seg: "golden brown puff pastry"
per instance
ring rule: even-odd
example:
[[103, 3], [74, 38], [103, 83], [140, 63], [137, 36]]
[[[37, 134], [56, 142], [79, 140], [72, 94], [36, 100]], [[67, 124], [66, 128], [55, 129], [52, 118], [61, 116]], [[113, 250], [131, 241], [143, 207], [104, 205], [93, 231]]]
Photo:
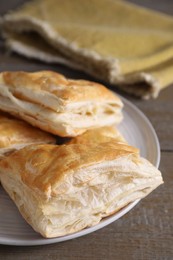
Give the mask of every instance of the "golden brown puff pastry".
[[73, 138], [66, 143], [71, 144], [86, 144], [90, 143], [94, 145], [96, 145], [99, 143], [103, 143], [111, 141], [123, 143], [127, 143], [126, 141], [119, 131], [113, 126], [109, 126], [107, 127], [103, 127], [89, 130], [84, 133], [83, 134]]
[[48, 238], [61, 236], [69, 234], [97, 224], [103, 218], [116, 212], [131, 202], [144, 197], [163, 182], [160, 171], [146, 160], [140, 157], [137, 149], [122, 143], [111, 142], [101, 143], [96, 146], [90, 144], [72, 144], [59, 146], [51, 145], [31, 145], [13, 153], [0, 162], [0, 176], [2, 184], [5, 189], [16, 204], [26, 221], [38, 232], [43, 236]]
[[25, 122], [15, 118], [7, 114], [0, 111], [0, 158], [1, 158], [6, 154], [17, 149], [19, 149], [27, 145], [34, 143], [56, 143], [56, 139], [51, 135], [36, 128], [30, 125]]
[[6, 72], [0, 73], [0, 109], [18, 116], [31, 124], [51, 133], [61, 136], [75, 136], [84, 132], [88, 129], [111, 125], [120, 122], [122, 118], [121, 110], [123, 105], [119, 97], [114, 94], [104, 86], [100, 84], [83, 80], [74, 80], [65, 78], [63, 75], [49, 71], [43, 71], [34, 73], [20, 72]]

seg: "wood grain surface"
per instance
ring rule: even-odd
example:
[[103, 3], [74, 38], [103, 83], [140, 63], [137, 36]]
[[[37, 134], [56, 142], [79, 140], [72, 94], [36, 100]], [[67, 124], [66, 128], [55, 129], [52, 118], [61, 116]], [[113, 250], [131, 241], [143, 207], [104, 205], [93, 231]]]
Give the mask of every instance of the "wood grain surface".
[[[146, 260], [150, 259], [169, 260], [173, 260], [173, 86], [170, 87], [161, 92], [159, 97], [155, 100], [144, 101], [122, 94], [127, 98], [145, 113], [153, 125], [158, 135], [161, 147], [161, 158], [160, 169], [162, 172], [165, 183], [144, 199], [132, 210], [127, 214], [117, 221], [102, 229], [86, 236], [69, 241], [50, 245], [26, 247], [17, 247], [0, 245], [0, 259], [4, 260], [9, 259], [30, 259], [34, 260], [45, 259], [52, 259], [97, 260], [121, 260], [142, 259]], [[92, 78], [83, 73], [76, 72], [72, 70], [59, 65], [53, 66], [32, 60], [28, 60], [15, 54], [10, 53], [5, 50], [2, 39], [0, 42], [0, 71], [9, 70], [25, 70], [30, 71], [46, 69], [58, 71], [70, 77], [92, 79]], [[131, 2], [173, 15], [173, 1], [169, 0], [160, 0], [156, 1], [148, 0], [131, 0]], [[23, 0], [0, 0], [0, 14], [4, 14], [7, 10], [15, 8], [25, 1]]]

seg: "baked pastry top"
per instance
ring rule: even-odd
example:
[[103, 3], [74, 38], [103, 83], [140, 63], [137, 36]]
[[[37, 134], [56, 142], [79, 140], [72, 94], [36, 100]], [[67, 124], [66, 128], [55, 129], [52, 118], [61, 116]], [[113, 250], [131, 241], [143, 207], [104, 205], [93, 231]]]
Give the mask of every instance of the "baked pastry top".
[[113, 126], [106, 126], [108, 127], [103, 127], [89, 130], [84, 133], [83, 134], [73, 138], [66, 143], [71, 144], [86, 144], [91, 143], [94, 147], [94, 145], [98, 145], [98, 143], [103, 143], [110, 142], [111, 140], [114, 142], [127, 143], [126, 141], [120, 132]]
[[25, 219], [35, 230], [45, 237], [56, 237], [65, 235], [82, 230], [83, 228], [95, 225], [100, 222], [102, 218], [110, 215], [119, 210], [134, 200], [143, 198], [163, 182], [160, 171], [146, 160], [140, 157], [139, 150], [124, 143], [116, 142], [111, 141], [100, 143], [96, 145], [91, 142], [82, 144], [67, 144], [59, 146], [46, 144], [42, 145], [31, 145], [24, 148], [11, 154], [0, 162], [0, 178], [3, 186], [10, 196], [14, 201]]
[[16, 118], [6, 113], [4, 113], [0, 111], [0, 157], [10, 152], [23, 147], [30, 144], [35, 143], [39, 144], [44, 143], [56, 143], [56, 138], [51, 135], [51, 134], [44, 132], [37, 128], [35, 128], [27, 123]]
[[0, 109], [15, 115], [32, 124], [44, 130], [57, 135], [64, 136], [75, 136], [84, 132], [89, 129], [110, 125], [120, 122], [122, 118], [122, 112], [121, 112], [123, 105], [119, 97], [102, 85], [97, 83], [83, 80], [74, 80], [65, 78], [64, 76], [58, 73], [50, 71], [42, 71], [33, 73], [23, 72], [4, 72], [0, 73]]

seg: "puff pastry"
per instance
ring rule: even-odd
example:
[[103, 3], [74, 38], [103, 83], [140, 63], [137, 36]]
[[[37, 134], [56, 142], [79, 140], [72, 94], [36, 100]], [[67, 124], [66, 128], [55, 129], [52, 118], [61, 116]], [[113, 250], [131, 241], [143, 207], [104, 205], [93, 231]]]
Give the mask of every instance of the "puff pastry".
[[16, 204], [26, 221], [38, 232], [43, 236], [48, 238], [61, 236], [76, 232], [90, 226], [96, 225], [101, 219], [114, 213], [133, 201], [144, 197], [163, 182], [160, 172], [151, 164], [146, 160], [140, 157], [137, 149], [122, 143], [118, 143], [111, 140], [111, 142], [103, 143], [98, 143], [96, 146], [91, 143], [81, 144], [71, 144], [59, 146], [46, 144], [42, 145], [31, 145], [13, 153], [0, 162], [0, 176], [2, 184], [5, 189]]
[[0, 113], [0, 159], [5, 155], [17, 149], [20, 149], [25, 146], [34, 143], [56, 143], [56, 139], [51, 135], [36, 128], [30, 125], [25, 122], [15, 118], [5, 113], [1, 112]]
[[31, 124], [51, 133], [61, 136], [75, 136], [80, 134], [89, 129], [110, 125], [120, 122], [122, 118], [121, 110], [123, 105], [119, 97], [114, 94], [104, 86], [100, 84], [83, 80], [74, 80], [65, 78], [63, 75], [49, 71], [42, 71], [33, 73], [21, 72], [6, 72], [0, 73], [0, 109], [10, 113], [16, 115]]
[[107, 127], [103, 127], [89, 130], [84, 133], [83, 134], [73, 138], [66, 143], [71, 144], [86, 144], [90, 143], [93, 145], [97, 145], [100, 143], [104, 143], [113, 141], [114, 142], [127, 143], [126, 141], [120, 132], [113, 126], [109, 126]]

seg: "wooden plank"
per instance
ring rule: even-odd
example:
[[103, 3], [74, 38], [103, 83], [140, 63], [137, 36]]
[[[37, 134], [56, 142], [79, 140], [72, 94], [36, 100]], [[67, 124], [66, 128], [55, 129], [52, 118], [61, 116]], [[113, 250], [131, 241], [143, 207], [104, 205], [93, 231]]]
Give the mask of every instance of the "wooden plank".
[[128, 1], [138, 5], [140, 5], [154, 10], [165, 13], [169, 15], [173, 15], [173, 1], [167, 0], [161, 1], [163, 0], [158, 1], [148, 0], [141, 0], [143, 1], [135, 0], [128, 0]]
[[20, 6], [27, 1], [25, 0], [17, 0], [13, 1], [15, 0], [11, 0], [5, 1], [6, 0], [1, 0], [0, 3], [0, 15], [2, 15], [9, 11], [9, 10], [13, 10]]

